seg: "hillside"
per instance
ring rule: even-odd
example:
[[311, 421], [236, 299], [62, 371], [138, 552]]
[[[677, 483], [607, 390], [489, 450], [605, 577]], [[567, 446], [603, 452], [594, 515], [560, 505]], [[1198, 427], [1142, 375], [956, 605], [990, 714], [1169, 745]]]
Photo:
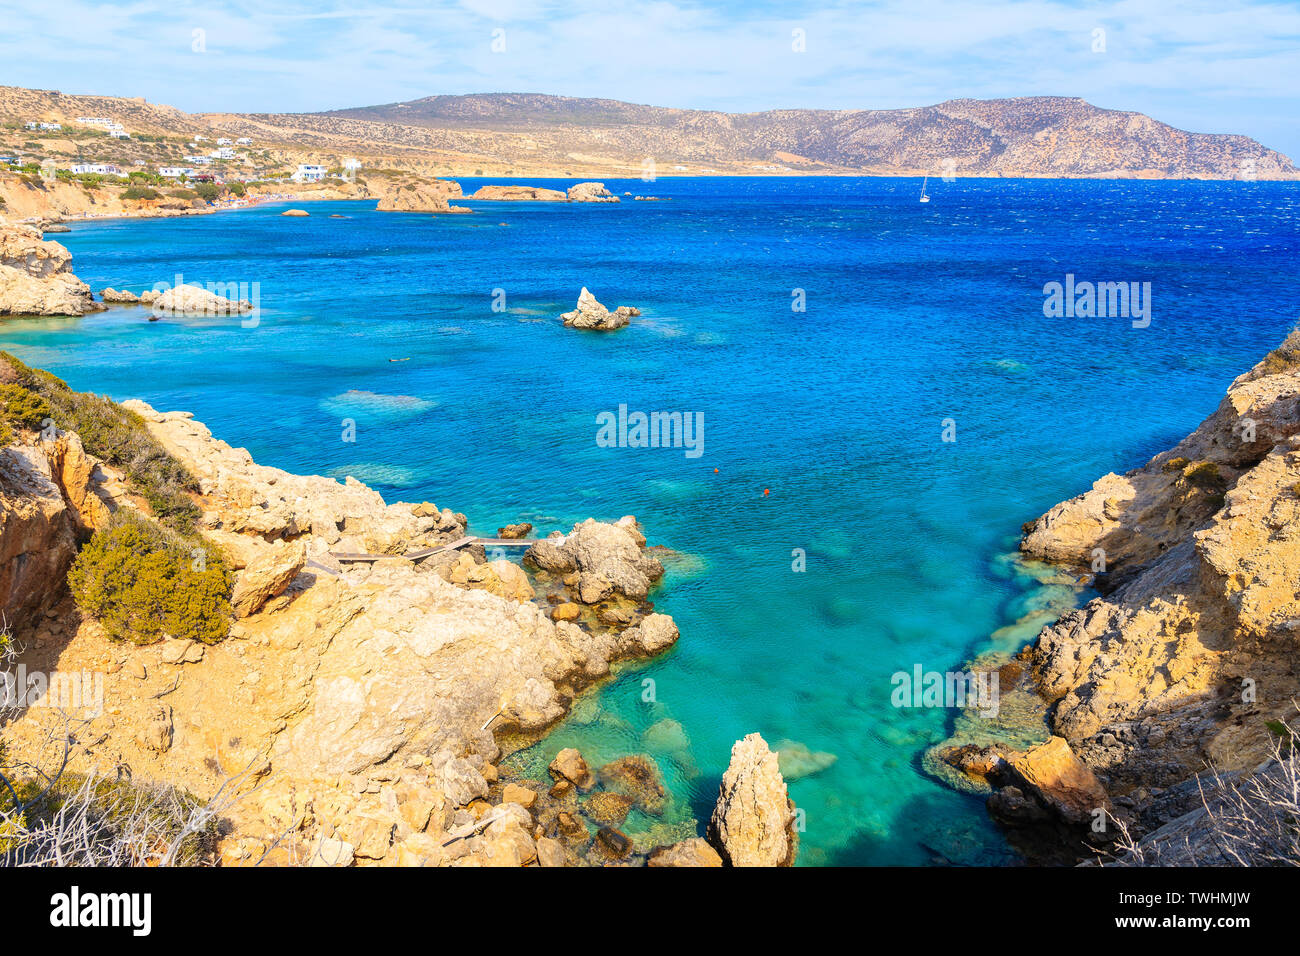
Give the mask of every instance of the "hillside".
[[[0, 86], [1, 152], [110, 161], [179, 158], [194, 135], [249, 137], [257, 144], [250, 161], [261, 168], [304, 162], [334, 164], [354, 155], [370, 166], [383, 165], [431, 175], [640, 176], [650, 159], [657, 175], [794, 173], [916, 175], [920, 173], [1017, 177], [1243, 178], [1243, 170], [1259, 179], [1292, 179], [1298, 174], [1290, 159], [1245, 136], [1186, 133], [1142, 114], [1102, 109], [1074, 97], [1030, 97], [995, 100], [953, 100], [933, 106], [898, 110], [777, 110], [746, 114], [653, 107], [607, 100], [524, 94], [437, 96], [406, 102], [304, 114], [191, 114], [138, 99], [73, 95]], [[121, 122], [136, 138], [120, 142], [74, 125], [82, 115], [109, 116]], [[34, 133], [21, 128], [29, 121], [63, 122], [62, 133]]]

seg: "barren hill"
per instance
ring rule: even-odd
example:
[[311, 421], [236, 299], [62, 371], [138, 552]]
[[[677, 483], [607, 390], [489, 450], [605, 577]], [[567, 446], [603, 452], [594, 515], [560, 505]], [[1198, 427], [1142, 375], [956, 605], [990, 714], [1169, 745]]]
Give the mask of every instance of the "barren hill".
[[[134, 131], [159, 136], [225, 135], [253, 137], [271, 161], [336, 161], [346, 155], [431, 174], [639, 176], [652, 160], [657, 174], [856, 173], [891, 175], [942, 174], [1023, 177], [1255, 178], [1290, 179], [1298, 175], [1292, 160], [1246, 136], [1186, 133], [1139, 113], [1103, 109], [1073, 97], [1028, 97], [994, 100], [952, 100], [933, 106], [896, 110], [779, 110], [741, 114], [645, 106], [617, 101], [530, 94], [484, 94], [430, 97], [406, 102], [314, 113], [191, 114], [145, 101], [0, 87], [0, 119], [9, 124], [34, 120], [71, 120], [80, 115], [112, 116]], [[23, 146], [21, 129], [3, 145]]]

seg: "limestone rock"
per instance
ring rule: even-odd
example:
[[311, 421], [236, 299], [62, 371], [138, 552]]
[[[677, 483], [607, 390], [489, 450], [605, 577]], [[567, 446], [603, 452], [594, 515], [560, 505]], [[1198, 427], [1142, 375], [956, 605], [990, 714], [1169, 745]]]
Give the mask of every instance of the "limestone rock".
[[451, 206], [448, 200], [461, 197], [462, 193], [460, 185], [451, 181], [435, 179], [427, 182], [395, 184], [385, 190], [376, 207], [378, 211], [400, 212], [455, 213], [471, 213], [469, 208]]
[[150, 304], [154, 316], [182, 316], [189, 317], [212, 316], [237, 316], [247, 314], [253, 310], [252, 304], [245, 300], [233, 300], [197, 286], [181, 285], [162, 291]]
[[707, 841], [698, 837], [685, 840], [670, 846], [658, 848], [652, 852], [647, 862], [649, 867], [690, 867], [717, 868], [723, 865], [722, 859]]
[[1007, 762], [1011, 778], [1022, 792], [1034, 794], [1050, 810], [1067, 823], [1080, 825], [1092, 823], [1096, 809], [1109, 810], [1110, 802], [1104, 789], [1091, 770], [1078, 759], [1063, 738], [1053, 737], [1045, 743], [1027, 751], [1010, 756]]
[[629, 324], [630, 318], [641, 314], [639, 309], [633, 307], [621, 306], [611, 312], [602, 305], [587, 288], [583, 286], [575, 310], [565, 313], [561, 317], [566, 327], [591, 330], [610, 331], [625, 327]]
[[560, 191], [541, 187], [518, 185], [485, 185], [467, 198], [474, 200], [509, 201], [565, 201], [566, 194]]
[[635, 520], [629, 516], [613, 524], [599, 522], [589, 519], [574, 526], [569, 535], [544, 539], [529, 547], [524, 559], [529, 565], [560, 574], [579, 573], [579, 599], [589, 604], [617, 595], [635, 600], [645, 600], [653, 583], [663, 576], [664, 570], [660, 562], [645, 551], [645, 539], [636, 526]]
[[559, 752], [548, 768], [553, 778], [557, 780], [566, 780], [582, 790], [590, 789], [594, 784], [595, 778], [584, 758], [575, 748], [565, 748]]
[[94, 301], [90, 288], [71, 272], [71, 254], [60, 243], [43, 240], [40, 231], [28, 226], [13, 223], [0, 219], [0, 315], [61, 315], [78, 316], [104, 309], [103, 305]]
[[271, 598], [280, 594], [301, 573], [306, 561], [305, 543], [280, 541], [265, 550], [238, 573], [231, 597], [231, 603], [236, 617], [241, 618], [257, 612]]
[[709, 824], [708, 839], [726, 863], [733, 866], [787, 866], [793, 863], [798, 839], [793, 829], [794, 809], [779, 769], [778, 758], [758, 733], [748, 735], [733, 746], [729, 765], [723, 776], [718, 799]]
[[570, 187], [567, 191], [567, 197], [569, 201], [578, 202], [619, 202], [618, 197], [609, 192], [603, 183], [595, 182], [583, 182]]

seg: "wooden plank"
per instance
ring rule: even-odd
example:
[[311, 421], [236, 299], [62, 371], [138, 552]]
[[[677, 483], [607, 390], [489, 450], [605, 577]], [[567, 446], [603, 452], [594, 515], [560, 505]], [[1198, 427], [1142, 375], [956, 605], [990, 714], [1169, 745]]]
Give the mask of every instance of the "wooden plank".
[[331, 556], [340, 561], [355, 562], [372, 562], [388, 558], [400, 557], [409, 560], [419, 560], [443, 552], [457, 549], [475, 541], [474, 537], [464, 537], [448, 545], [424, 549], [399, 555], [356, 553], [345, 553], [331, 552]]

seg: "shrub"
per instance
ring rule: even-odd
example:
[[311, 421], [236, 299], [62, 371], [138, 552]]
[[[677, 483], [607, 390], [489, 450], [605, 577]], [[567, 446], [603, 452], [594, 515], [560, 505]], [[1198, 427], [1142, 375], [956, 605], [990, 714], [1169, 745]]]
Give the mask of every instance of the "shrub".
[[221, 188], [214, 183], [208, 182], [200, 182], [195, 185], [194, 190], [195, 194], [200, 198], [209, 201], [216, 200], [221, 194]]
[[169, 191], [168, 195], [174, 198], [189, 200], [198, 198], [198, 194], [193, 190], [185, 188], [177, 188]]
[[48, 401], [20, 384], [2, 384], [0, 388], [0, 416], [9, 424], [35, 430], [40, 429], [51, 414], [51, 407]]
[[233, 195], [237, 197], [243, 197], [246, 193], [246, 188], [244, 184], [240, 182], [234, 182], [229, 184], [228, 191]]
[[1191, 484], [1204, 489], [1214, 491], [1223, 491], [1226, 487], [1226, 481], [1221, 474], [1216, 463], [1209, 461], [1200, 461], [1185, 471], [1184, 475]]
[[88, 452], [125, 472], [133, 490], [147, 501], [154, 515], [171, 528], [184, 533], [193, 533], [200, 513], [190, 494], [198, 490], [197, 482], [185, 467], [165, 450], [149, 432], [140, 416], [118, 405], [107, 397], [72, 391], [64, 381], [43, 370], [30, 368], [9, 353], [0, 352], [0, 359], [8, 365], [17, 384], [0, 388], [18, 387], [47, 402], [45, 415], [53, 419], [57, 426], [77, 432]]
[[161, 194], [157, 191], [146, 186], [132, 185], [123, 190], [122, 198], [129, 200], [153, 200], [161, 198]]
[[1162, 472], [1167, 473], [1181, 473], [1190, 463], [1189, 459], [1182, 457], [1176, 457], [1170, 459], [1163, 464], [1161, 468]]
[[169, 636], [214, 644], [226, 638], [232, 614], [229, 602], [233, 578], [217, 550], [185, 540], [144, 518], [120, 510], [107, 527], [97, 531], [82, 549], [68, 574], [68, 584], [79, 610], [98, 621], [112, 639], [147, 645]]

